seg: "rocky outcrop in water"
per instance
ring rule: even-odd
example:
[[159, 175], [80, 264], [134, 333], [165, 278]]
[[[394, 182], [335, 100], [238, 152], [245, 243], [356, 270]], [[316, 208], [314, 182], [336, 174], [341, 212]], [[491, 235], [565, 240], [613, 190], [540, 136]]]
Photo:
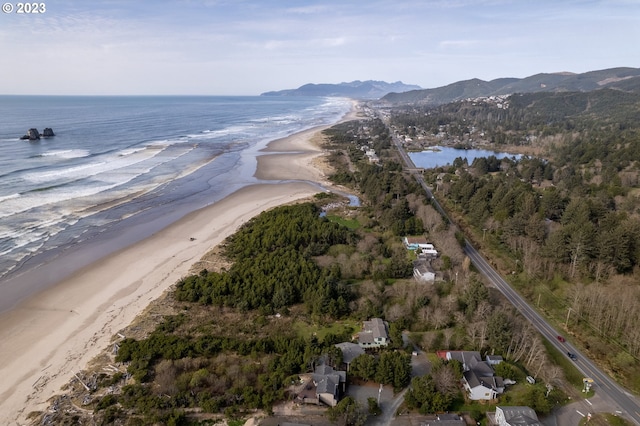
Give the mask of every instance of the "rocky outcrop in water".
[[36, 128], [32, 128], [28, 130], [26, 134], [19, 138], [22, 140], [32, 140], [30, 141], [38, 140], [42, 137], [47, 138], [55, 136], [55, 134], [52, 129], [53, 128], [45, 128], [42, 134], [40, 134]]
[[25, 135], [20, 138], [22, 140], [38, 140], [40, 139], [40, 135], [37, 129], [35, 128], [30, 128]]

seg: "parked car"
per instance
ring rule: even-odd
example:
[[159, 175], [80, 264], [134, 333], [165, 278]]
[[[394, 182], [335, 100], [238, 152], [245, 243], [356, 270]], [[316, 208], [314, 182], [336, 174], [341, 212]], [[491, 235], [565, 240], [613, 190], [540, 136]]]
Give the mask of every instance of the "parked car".
[[577, 359], [576, 355], [570, 352], [567, 352], [567, 356], [574, 361]]
[[565, 342], [565, 338], [563, 336], [559, 335], [558, 334], [557, 339], [558, 341], [562, 343], [564, 343]]

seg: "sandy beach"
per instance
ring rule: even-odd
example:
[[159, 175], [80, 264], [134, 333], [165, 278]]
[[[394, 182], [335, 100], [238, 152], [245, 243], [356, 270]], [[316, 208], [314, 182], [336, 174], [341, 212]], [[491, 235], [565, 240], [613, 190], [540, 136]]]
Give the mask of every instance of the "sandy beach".
[[[111, 338], [133, 321], [135, 317], [189, 271], [191, 266], [250, 218], [270, 208], [308, 197], [322, 190], [315, 182], [325, 184], [325, 172], [313, 166], [322, 152], [314, 142], [324, 127], [307, 130], [273, 142], [258, 157], [256, 177], [271, 183], [248, 186], [206, 208], [194, 212], [145, 240], [117, 252], [75, 273], [69, 278], [25, 300], [0, 318], [0, 424], [27, 424], [26, 416], [33, 411], [47, 409], [47, 399], [61, 392], [60, 388], [110, 344]], [[343, 118], [355, 118], [355, 110]]]

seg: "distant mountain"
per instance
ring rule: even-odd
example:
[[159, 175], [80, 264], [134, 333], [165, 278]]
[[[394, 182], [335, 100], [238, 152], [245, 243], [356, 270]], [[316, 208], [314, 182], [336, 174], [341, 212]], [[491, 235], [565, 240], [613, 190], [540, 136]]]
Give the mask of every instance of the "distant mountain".
[[418, 90], [422, 87], [415, 85], [408, 85], [398, 81], [393, 83], [389, 83], [382, 81], [361, 81], [358, 80], [350, 82], [345, 82], [338, 84], [306, 84], [296, 89], [281, 90], [262, 93], [261, 96], [333, 96], [354, 98], [361, 99], [378, 99], [392, 92], [399, 93], [414, 90]]
[[640, 93], [640, 68], [632, 68], [620, 67], [578, 74], [572, 73], [543, 73], [520, 79], [516, 78], [504, 78], [488, 81], [477, 79], [461, 81], [439, 88], [415, 90], [401, 93], [390, 93], [382, 97], [381, 101], [392, 104], [408, 104], [439, 105], [468, 98], [483, 97], [495, 95], [505, 95], [515, 93], [557, 92], [589, 92], [597, 89], [608, 88], [631, 92]]

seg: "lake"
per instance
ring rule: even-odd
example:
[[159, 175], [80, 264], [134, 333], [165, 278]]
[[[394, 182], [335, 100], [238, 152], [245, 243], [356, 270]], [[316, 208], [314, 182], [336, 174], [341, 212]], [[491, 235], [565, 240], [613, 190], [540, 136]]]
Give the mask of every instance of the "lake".
[[480, 149], [458, 149], [447, 147], [436, 146], [429, 150], [418, 152], [407, 152], [415, 166], [426, 169], [439, 167], [453, 164], [454, 160], [459, 157], [466, 159], [470, 166], [476, 158], [494, 156], [499, 159], [507, 157], [510, 158], [520, 159], [522, 155], [519, 155]]

